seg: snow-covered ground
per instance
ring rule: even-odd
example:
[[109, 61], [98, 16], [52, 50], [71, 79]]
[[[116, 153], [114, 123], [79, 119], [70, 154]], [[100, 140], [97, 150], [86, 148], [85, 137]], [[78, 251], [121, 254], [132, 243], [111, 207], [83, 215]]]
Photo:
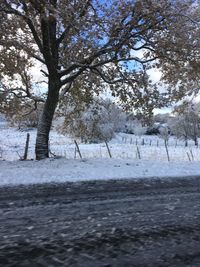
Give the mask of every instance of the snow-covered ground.
[[[52, 131], [50, 139], [50, 145], [52, 153], [62, 157], [58, 159], [52, 158], [41, 161], [30, 160], [34, 158], [34, 147], [36, 132], [35, 130], [30, 130], [30, 144], [28, 156], [29, 161], [20, 161], [19, 158], [23, 156], [27, 132], [14, 129], [9, 127], [4, 124], [0, 124], [0, 185], [31, 184], [37, 183], [75, 181], [95, 180], [108, 179], [122, 179], [126, 178], [131, 179], [152, 178], [158, 177], [162, 178], [167, 177], [176, 177], [200, 175], [200, 148], [196, 148], [190, 141], [189, 147], [185, 148], [183, 143], [172, 138], [170, 139], [168, 148], [169, 152], [170, 162], [167, 161], [167, 155], [163, 140], [158, 137], [152, 136], [137, 137], [132, 135], [119, 134], [108, 144], [111, 152], [112, 158], [110, 158], [105, 144], [79, 144], [80, 149], [83, 159], [80, 159], [75, 147], [74, 140], [71, 139]], [[146, 144], [142, 145], [143, 141]]]
[[[168, 161], [166, 150], [164, 144], [164, 140], [156, 136], [143, 136], [139, 137], [129, 134], [118, 133], [108, 144], [110, 149], [111, 155], [114, 159], [133, 159], [131, 160], [139, 159], [143, 160]], [[36, 137], [36, 130], [20, 131], [14, 128], [3, 126], [5, 127], [0, 127], [0, 158], [9, 161], [17, 160], [23, 157], [27, 133], [30, 133], [30, 142], [28, 155], [28, 159], [34, 159], [34, 149]], [[192, 141], [189, 142], [189, 146], [185, 147], [183, 142], [179, 140], [178, 141], [171, 137], [169, 140], [168, 149], [170, 161], [175, 162], [186, 161], [200, 161], [200, 147], [195, 147]], [[56, 131], [51, 131], [50, 140], [50, 149], [53, 154], [64, 157], [68, 159], [78, 159], [79, 156], [76, 150], [74, 141], [68, 137], [57, 133]], [[110, 157], [105, 143], [97, 144], [85, 144], [81, 143], [77, 140], [83, 158], [88, 159], [105, 159]]]

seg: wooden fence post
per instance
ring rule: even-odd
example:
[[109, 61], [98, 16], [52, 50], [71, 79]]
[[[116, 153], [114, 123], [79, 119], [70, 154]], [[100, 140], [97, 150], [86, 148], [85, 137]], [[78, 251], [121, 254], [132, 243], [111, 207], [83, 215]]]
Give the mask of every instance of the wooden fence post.
[[106, 146], [108, 151], [109, 157], [112, 158], [111, 152], [108, 145], [106, 141], [105, 142]]
[[188, 152], [186, 152], [186, 153], [188, 157], [189, 161], [191, 161], [191, 160], [190, 156]]
[[23, 159], [23, 160], [27, 160], [28, 155], [28, 151], [30, 138], [30, 134], [28, 132], [27, 134], [26, 141], [24, 154]]
[[193, 161], [194, 161], [194, 156], [192, 150], [193, 149], [190, 149], [190, 153]]
[[82, 156], [77, 142], [76, 141], [75, 139], [74, 142], [76, 146], [77, 151], [81, 159], [82, 159]]
[[169, 153], [167, 145], [167, 140], [164, 140], [165, 147], [167, 155], [168, 163], [170, 160]]
[[145, 143], [144, 139], [143, 137], [141, 145], [143, 145], [144, 147]]
[[141, 155], [139, 149], [138, 145], [137, 147], [136, 145], [137, 151], [138, 159], [141, 159]]

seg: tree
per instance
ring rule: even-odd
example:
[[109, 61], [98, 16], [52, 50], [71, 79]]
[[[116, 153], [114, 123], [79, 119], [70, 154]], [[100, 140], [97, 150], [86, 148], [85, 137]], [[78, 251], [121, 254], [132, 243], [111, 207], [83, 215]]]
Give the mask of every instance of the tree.
[[175, 109], [175, 113], [177, 116], [169, 121], [169, 125], [172, 131], [172, 132], [177, 138], [184, 139], [186, 147], [188, 144], [189, 139], [194, 141], [195, 145], [198, 146], [198, 137], [200, 137], [200, 121], [199, 106], [186, 102], [185, 102], [177, 108]]
[[159, 132], [159, 136], [164, 140], [165, 144], [166, 145], [167, 145], [170, 137], [170, 130], [168, 126], [169, 125], [162, 125], [158, 128]]
[[189, 129], [184, 117], [182, 115], [181, 117], [177, 117], [169, 120], [169, 126], [171, 130], [173, 135], [177, 137], [179, 139], [183, 139], [186, 147], [188, 146], [189, 134]]
[[[84, 91], [97, 92], [108, 84], [114, 95], [119, 97], [124, 103], [129, 101], [137, 106], [142, 97], [143, 79], [146, 67], [162, 67], [166, 74], [164, 80], [171, 80], [171, 74], [166, 66], [179, 64], [184, 72], [185, 65], [181, 63], [187, 62], [189, 67], [198, 65], [198, 61], [193, 57], [199, 54], [199, 43], [190, 45], [194, 38], [198, 38], [196, 20], [197, 14], [191, 8], [190, 0], [180, 1], [169, 1], [165, 0], [159, 1], [150, 0], [146, 1], [119, 0], [112, 0], [108, 2], [100, 0], [71, 0], [11, 0], [0, 0], [0, 19], [2, 30], [0, 34], [1, 80], [6, 80], [5, 76], [15, 78], [25, 74], [29, 81], [30, 71], [27, 76], [27, 67], [34, 64], [36, 60], [42, 64], [42, 71], [48, 83], [46, 99], [38, 98], [32, 91], [32, 84], [27, 85], [27, 81], [23, 79], [21, 86], [14, 86], [13, 92], [20, 97], [30, 97], [35, 104], [45, 100], [44, 107], [38, 125], [36, 143], [36, 159], [42, 159], [49, 156], [48, 142], [52, 121], [58, 102], [64, 94], [78, 90], [78, 94]], [[184, 39], [187, 49], [177, 49], [177, 45]], [[185, 39], [184, 29], [190, 29], [190, 39]], [[196, 51], [187, 58], [192, 48]], [[181, 30], [180, 34], [175, 30], [176, 26]], [[3, 92], [8, 81], [4, 81]], [[138, 57], [138, 51], [142, 52], [142, 56]], [[181, 61], [176, 61], [181, 53]], [[77, 79], [80, 85], [77, 89]]]
[[18, 128], [19, 129], [36, 128], [38, 124], [40, 114], [43, 106], [40, 104], [35, 107], [31, 100], [23, 102], [18, 97], [14, 96], [9, 100], [9, 101], [5, 107], [4, 110], [4, 114], [6, 115], [6, 119], [9, 121], [12, 126], [17, 126]]
[[[169, 94], [173, 100], [178, 101], [182, 98], [187, 95], [194, 96], [199, 93], [200, 85], [200, 1], [190, 1], [189, 5], [184, 1], [183, 5], [187, 6], [187, 10], [183, 10], [182, 8], [178, 8], [175, 14], [174, 19], [171, 24], [172, 25], [168, 24], [168, 27], [163, 34], [163, 38], [159, 39], [156, 45], [160, 47], [160, 41], [167, 46], [168, 59], [164, 59], [162, 67], [162, 76], [161, 80], [169, 84], [167, 90]], [[176, 50], [182, 51], [182, 53], [177, 53]], [[169, 36], [171, 36], [171, 40], [169, 43]], [[160, 52], [163, 53], [162, 49]]]
[[63, 134], [70, 134], [72, 137], [82, 139], [80, 140], [84, 142], [95, 143], [103, 142], [111, 140], [114, 136], [115, 132], [118, 132], [125, 124], [125, 117], [121, 110], [114, 104], [108, 99], [104, 100], [99, 98], [94, 100], [89, 104], [83, 104], [81, 107], [79, 102], [78, 106], [75, 105], [67, 105], [67, 109], [64, 113], [64, 122], [62, 126], [63, 127], [59, 127], [59, 131]]

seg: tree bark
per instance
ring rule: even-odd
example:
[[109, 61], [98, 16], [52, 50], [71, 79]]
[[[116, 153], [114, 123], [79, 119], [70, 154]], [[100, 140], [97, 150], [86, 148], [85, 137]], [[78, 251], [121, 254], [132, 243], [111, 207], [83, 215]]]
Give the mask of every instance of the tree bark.
[[36, 141], [35, 152], [36, 156], [36, 160], [39, 160], [44, 159], [49, 157], [49, 135], [55, 110], [57, 106], [59, 98], [60, 81], [59, 80], [54, 78], [50, 78], [49, 80], [48, 87], [48, 93], [46, 101], [41, 115], [38, 124]]
[[188, 145], [188, 140], [189, 139], [185, 138], [185, 147], [189, 146]]
[[198, 139], [196, 135], [194, 138], [195, 147], [196, 145], [198, 148]]

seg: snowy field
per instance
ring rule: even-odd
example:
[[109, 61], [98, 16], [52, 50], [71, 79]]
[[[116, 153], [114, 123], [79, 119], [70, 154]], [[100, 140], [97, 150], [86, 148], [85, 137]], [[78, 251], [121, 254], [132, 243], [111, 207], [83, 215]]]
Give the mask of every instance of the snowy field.
[[185, 149], [183, 142], [170, 138], [168, 147], [170, 162], [168, 160], [166, 150], [163, 139], [155, 136], [147, 136], [137, 137], [133, 135], [122, 134], [117, 134], [115, 138], [108, 143], [112, 158], [109, 155], [106, 144], [81, 144], [77, 139], [82, 157], [81, 160], [75, 147], [74, 140], [71, 139], [52, 131], [50, 138], [50, 148], [52, 153], [62, 157], [58, 159], [52, 158], [42, 161], [34, 161], [34, 147], [36, 134], [36, 130], [30, 130], [30, 143], [28, 155], [28, 161], [19, 161], [20, 157], [23, 157], [27, 131], [20, 131], [2, 124], [0, 127], [0, 185], [30, 184], [52, 182], [63, 182], [68, 181], [72, 182], [90, 180], [135, 178], [133, 179], [150, 178], [178, 177], [187, 176], [200, 175], [200, 148], [195, 147], [191, 141]]
[[[130, 159], [134, 160], [138, 159], [145, 160], [150, 160], [162, 162], [168, 161], [167, 153], [164, 144], [164, 140], [156, 136], [143, 136], [139, 137], [129, 134], [118, 133], [108, 144], [113, 159]], [[34, 159], [34, 148], [36, 136], [36, 130], [22, 131], [18, 131], [17, 129], [9, 127], [0, 128], [0, 158], [9, 161], [18, 160], [23, 157], [27, 133], [30, 133], [30, 142], [28, 154], [28, 159]], [[169, 160], [173, 162], [192, 161], [200, 161], [200, 146], [196, 147], [192, 141], [190, 141], [188, 147], [185, 147], [183, 142], [170, 137], [168, 145]], [[74, 140], [70, 139], [70, 138], [57, 133], [56, 131], [52, 131], [50, 137], [50, 148], [52, 155], [61, 156], [68, 159], [76, 159], [80, 158], [75, 145]], [[77, 140], [82, 157], [83, 159], [105, 159], [110, 157], [105, 143], [97, 144], [84, 144]]]

